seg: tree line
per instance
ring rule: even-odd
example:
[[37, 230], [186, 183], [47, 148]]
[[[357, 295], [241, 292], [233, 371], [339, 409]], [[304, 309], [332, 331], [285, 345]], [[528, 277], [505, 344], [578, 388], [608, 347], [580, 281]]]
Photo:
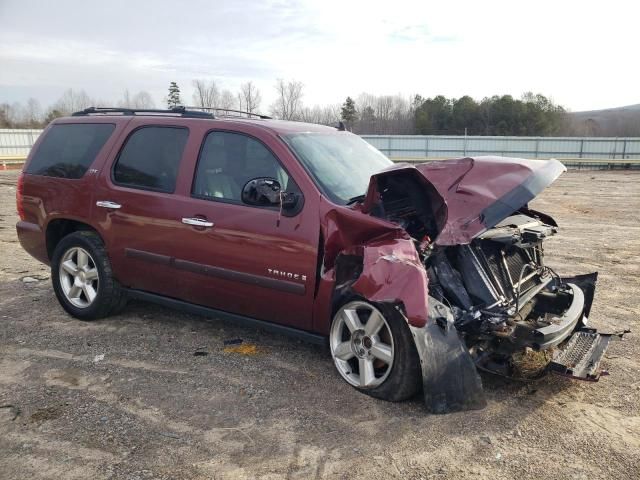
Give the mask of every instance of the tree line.
[[[114, 106], [113, 103], [103, 101], [90, 96], [83, 90], [67, 89], [55, 103], [44, 109], [38, 100], [30, 97], [24, 106], [21, 102], [7, 103], [0, 103], [0, 128], [42, 128], [56, 118], [70, 115], [74, 112], [82, 110], [91, 106]], [[132, 93], [126, 88], [122, 97], [115, 103], [116, 107], [146, 109], [155, 107], [155, 103], [151, 95], [145, 91]]]
[[[348, 129], [360, 134], [440, 134], [461, 135], [551, 135], [560, 133], [566, 110], [541, 94], [525, 93], [520, 100], [508, 95], [486, 98], [479, 102], [468, 96], [457, 99], [449, 99], [443, 96], [424, 98], [419, 95], [409, 99], [398, 95], [391, 96], [387, 95], [379, 96], [363, 93], [355, 99], [348, 97], [343, 104], [308, 106], [304, 104], [304, 86], [300, 81], [279, 79], [275, 84], [276, 98], [269, 108], [269, 114], [280, 119], [325, 124], [332, 124], [342, 121]], [[260, 104], [261, 94], [256, 88], [257, 101], [252, 101], [251, 95], [244, 94], [252, 84], [244, 84], [236, 100], [229, 91], [220, 91], [214, 82], [194, 81], [195, 91], [194, 96], [195, 106], [214, 108], [231, 108], [255, 113]], [[168, 107], [181, 104], [178, 85], [173, 81], [169, 88]]]
[[[480, 100], [467, 96], [452, 99], [441, 95], [427, 98], [417, 95], [407, 97], [400, 95], [375, 95], [364, 93], [354, 97], [348, 96], [343, 103], [309, 106], [304, 103], [304, 83], [294, 80], [278, 79], [274, 86], [275, 100], [265, 109], [273, 118], [331, 125], [343, 122], [347, 129], [360, 134], [486, 135], [541, 136], [564, 135], [570, 136], [599, 135], [640, 135], [640, 121], [625, 118], [615, 123], [609, 122], [607, 128], [598, 128], [590, 118], [582, 119], [581, 114], [573, 114], [543, 95], [526, 92], [519, 98], [508, 95], [486, 97]], [[192, 92], [191, 99], [185, 102], [178, 82], [171, 82], [163, 102], [169, 108], [182, 105], [196, 108], [237, 110], [261, 114], [262, 94], [252, 81], [242, 84], [237, 92], [233, 92], [213, 80], [196, 79], [191, 82]], [[44, 110], [36, 99], [32, 98], [24, 104], [0, 104], [0, 128], [40, 128], [56, 118], [96, 105], [114, 105], [91, 97], [83, 90], [68, 89], [55, 103]], [[154, 99], [147, 91], [130, 92], [126, 89], [115, 105], [121, 107], [144, 109], [157, 108]]]
[[415, 100], [415, 124], [416, 132], [422, 134], [484, 135], [515, 136], [548, 136], [560, 133], [566, 112], [562, 106], [556, 105], [544, 95], [527, 92], [518, 100], [509, 95], [487, 97], [478, 102], [469, 96], [464, 96], [458, 99], [448, 99], [442, 96], [424, 99], [418, 96]]

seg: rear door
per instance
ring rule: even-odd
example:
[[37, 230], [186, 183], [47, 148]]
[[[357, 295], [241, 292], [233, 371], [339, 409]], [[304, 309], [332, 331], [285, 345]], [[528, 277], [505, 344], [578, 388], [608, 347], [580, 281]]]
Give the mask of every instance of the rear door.
[[93, 185], [95, 181], [95, 168], [104, 161], [123, 128], [122, 122], [114, 122], [110, 119], [94, 119], [83, 121], [74, 118], [56, 121], [48, 126], [34, 146], [24, 169], [21, 209], [21, 220], [17, 226], [18, 236], [24, 248], [42, 262], [49, 263], [45, 234], [49, 222], [62, 218], [86, 222], [91, 218]]
[[[318, 195], [287, 148], [274, 134], [236, 126], [235, 131], [213, 130], [204, 132], [202, 145], [192, 168], [191, 202], [183, 213], [185, 219], [202, 219], [203, 224], [188, 225], [181, 237], [181, 257], [175, 259], [176, 267], [190, 274], [184, 279], [188, 285], [186, 296], [189, 301], [223, 310], [304, 329], [311, 329], [311, 325], [319, 240]], [[293, 212], [282, 212], [279, 208], [249, 206], [241, 202], [241, 190], [248, 181], [258, 177], [276, 178], [286, 191], [294, 191], [300, 194], [300, 208]]]
[[124, 141], [113, 161], [105, 165], [100, 173], [94, 194], [94, 217], [105, 240], [116, 278], [125, 286], [175, 297], [181, 296], [181, 284], [172, 267], [172, 260], [175, 250], [180, 243], [180, 203], [188, 200], [177, 191], [185, 173], [181, 167], [190, 132], [187, 127], [173, 124], [171, 119], [159, 119], [150, 123], [141, 119], [133, 119], [124, 135]]

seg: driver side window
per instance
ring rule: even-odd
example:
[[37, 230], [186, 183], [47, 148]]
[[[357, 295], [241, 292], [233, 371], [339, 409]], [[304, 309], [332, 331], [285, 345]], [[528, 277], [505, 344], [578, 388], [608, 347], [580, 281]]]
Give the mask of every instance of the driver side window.
[[192, 194], [197, 197], [234, 203], [241, 203], [241, 195], [242, 189], [247, 182], [257, 177], [267, 177], [276, 179], [281, 185], [283, 190], [289, 189], [289, 176], [274, 156], [260, 141], [243, 134], [224, 132], [210, 132], [206, 137], [197, 165], [192, 190]]

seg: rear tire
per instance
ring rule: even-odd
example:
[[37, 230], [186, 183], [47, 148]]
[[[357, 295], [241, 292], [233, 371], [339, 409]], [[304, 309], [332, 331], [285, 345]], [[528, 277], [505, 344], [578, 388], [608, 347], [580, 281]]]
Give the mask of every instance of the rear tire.
[[126, 293], [114, 277], [106, 250], [103, 241], [97, 233], [90, 231], [77, 231], [66, 236], [59, 242], [54, 251], [51, 264], [51, 275], [54, 291], [62, 307], [71, 315], [82, 320], [95, 320], [119, 312], [127, 303]]
[[333, 320], [330, 333], [330, 347], [335, 366], [343, 379], [360, 391], [373, 397], [389, 401], [402, 401], [412, 397], [419, 391], [421, 383], [421, 369], [419, 356], [412, 336], [404, 317], [393, 307], [386, 305], [375, 305], [365, 301], [355, 300], [347, 303], [338, 310]]

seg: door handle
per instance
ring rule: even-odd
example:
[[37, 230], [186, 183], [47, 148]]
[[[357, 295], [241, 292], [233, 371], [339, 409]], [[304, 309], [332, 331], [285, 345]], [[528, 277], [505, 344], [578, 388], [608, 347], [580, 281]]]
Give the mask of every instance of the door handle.
[[182, 223], [189, 225], [191, 225], [201, 227], [213, 227], [214, 223], [202, 218], [192, 217], [194, 218], [182, 218]]
[[96, 206], [109, 209], [120, 209], [121, 205], [117, 203], [110, 201], [96, 201]]

